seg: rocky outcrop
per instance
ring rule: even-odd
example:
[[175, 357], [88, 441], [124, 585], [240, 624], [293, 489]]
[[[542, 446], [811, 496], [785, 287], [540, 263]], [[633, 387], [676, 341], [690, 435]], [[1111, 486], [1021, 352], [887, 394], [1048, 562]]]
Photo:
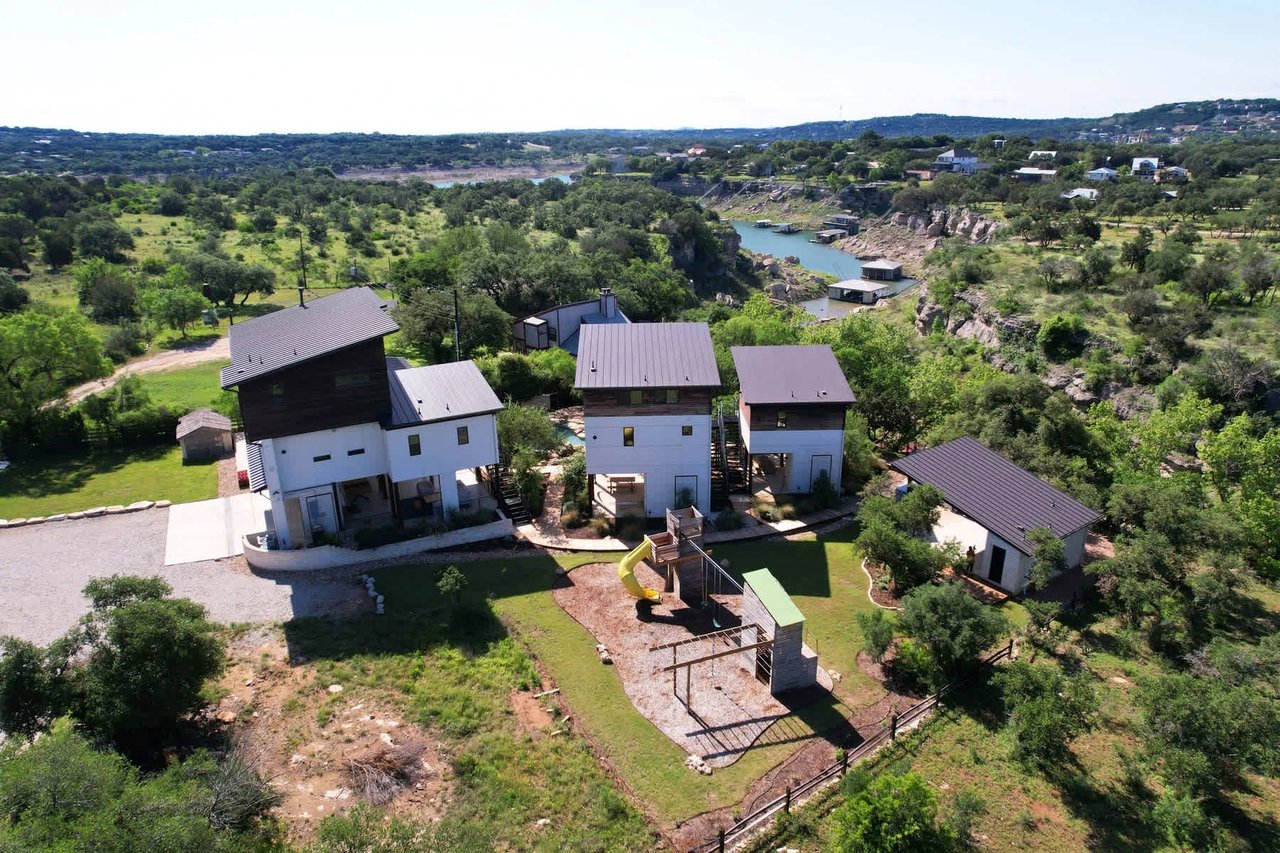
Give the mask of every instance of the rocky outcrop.
[[975, 244], [989, 242], [1002, 227], [1002, 223], [989, 219], [966, 209], [939, 208], [919, 213], [891, 213], [877, 220], [863, 220], [860, 234], [836, 242], [837, 247], [864, 259], [885, 257], [901, 262], [907, 275], [918, 278], [922, 275], [924, 258], [949, 237], [959, 237]]
[[1035, 323], [1022, 318], [1002, 316], [992, 308], [984, 294], [968, 291], [957, 294], [955, 304], [947, 308], [933, 301], [926, 289], [917, 300], [915, 329], [919, 335], [928, 335], [940, 323], [945, 332], [960, 338], [977, 340], [991, 350], [999, 350], [1007, 341], [1028, 345], [1033, 342], [1038, 328]]
[[764, 291], [769, 298], [787, 302], [798, 302], [824, 295], [826, 291], [826, 281], [820, 276], [809, 271], [800, 265], [798, 258], [789, 256], [780, 260], [769, 254], [752, 255], [752, 270], [762, 281]]

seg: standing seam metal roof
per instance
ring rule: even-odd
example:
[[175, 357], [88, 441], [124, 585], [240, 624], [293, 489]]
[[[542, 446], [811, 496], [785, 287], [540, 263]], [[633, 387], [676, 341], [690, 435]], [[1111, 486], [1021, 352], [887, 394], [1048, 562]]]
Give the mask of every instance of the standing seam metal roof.
[[708, 326], [704, 323], [650, 323], [632, 324], [582, 325], [579, 330], [578, 357], [575, 386], [582, 389], [714, 387], [721, 385]]
[[390, 303], [384, 302], [368, 286], [350, 289], [236, 324], [229, 329], [231, 365], [221, 370], [221, 387], [226, 388], [396, 331], [400, 328], [387, 311]]
[[389, 371], [392, 405], [390, 427], [395, 428], [417, 424], [462, 418], [499, 411], [503, 406], [473, 361], [468, 361]]
[[934, 485], [943, 492], [948, 503], [1025, 554], [1032, 555], [1034, 547], [1024, 536], [1035, 527], [1049, 527], [1058, 538], [1065, 538], [1100, 519], [1098, 513], [1016, 465], [974, 439], [966, 436], [938, 446], [918, 451], [894, 462], [889, 466], [915, 481]]
[[789, 345], [785, 346], [750, 346], [732, 347], [731, 352], [744, 400], [748, 405], [769, 404], [852, 404], [856, 399], [829, 345]]

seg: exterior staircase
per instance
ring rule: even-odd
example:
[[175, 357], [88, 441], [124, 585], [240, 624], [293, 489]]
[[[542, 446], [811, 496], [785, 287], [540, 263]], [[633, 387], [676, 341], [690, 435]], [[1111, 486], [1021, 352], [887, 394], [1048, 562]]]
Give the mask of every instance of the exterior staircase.
[[497, 472], [497, 498], [505, 515], [510, 518], [514, 525], [519, 526], [531, 523], [532, 518], [520, 495], [509, 467], [504, 464]]

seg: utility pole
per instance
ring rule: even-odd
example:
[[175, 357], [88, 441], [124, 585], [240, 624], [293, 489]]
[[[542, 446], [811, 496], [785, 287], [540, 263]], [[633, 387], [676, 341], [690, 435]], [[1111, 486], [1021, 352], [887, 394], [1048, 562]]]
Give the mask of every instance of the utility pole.
[[454, 313], [454, 328], [455, 356], [455, 361], [461, 361], [460, 346], [460, 324], [458, 288], [454, 286], [453, 291]]

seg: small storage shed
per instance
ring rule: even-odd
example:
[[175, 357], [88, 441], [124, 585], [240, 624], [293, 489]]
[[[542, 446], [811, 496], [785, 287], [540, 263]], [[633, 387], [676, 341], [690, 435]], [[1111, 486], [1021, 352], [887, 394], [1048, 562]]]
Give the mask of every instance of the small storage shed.
[[181, 448], [184, 462], [201, 461], [221, 458], [232, 453], [234, 449], [232, 429], [230, 419], [210, 409], [199, 409], [185, 415], [179, 420], [176, 431], [176, 436]]
[[772, 646], [745, 651], [747, 668], [768, 685], [772, 694], [809, 687], [817, 683], [817, 656], [803, 644], [804, 617], [781, 585], [767, 568], [743, 574], [744, 585], [742, 622], [758, 624], [762, 640], [772, 640]]

